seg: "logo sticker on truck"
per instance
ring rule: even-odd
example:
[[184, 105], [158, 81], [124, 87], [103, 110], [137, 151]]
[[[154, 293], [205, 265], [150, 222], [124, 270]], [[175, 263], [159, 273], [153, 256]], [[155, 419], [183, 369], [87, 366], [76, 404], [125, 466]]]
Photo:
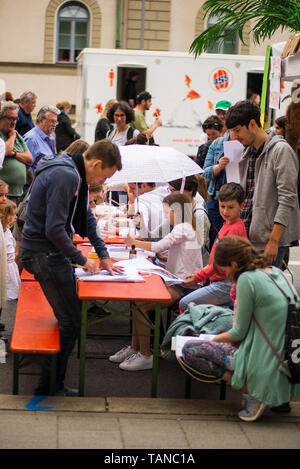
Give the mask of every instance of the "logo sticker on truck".
[[221, 92], [219, 93], [226, 92], [231, 88], [233, 81], [233, 76], [231, 72], [227, 69], [223, 67], [221, 69], [221, 67], [213, 70], [210, 75], [209, 80], [210, 84], [214, 91]]

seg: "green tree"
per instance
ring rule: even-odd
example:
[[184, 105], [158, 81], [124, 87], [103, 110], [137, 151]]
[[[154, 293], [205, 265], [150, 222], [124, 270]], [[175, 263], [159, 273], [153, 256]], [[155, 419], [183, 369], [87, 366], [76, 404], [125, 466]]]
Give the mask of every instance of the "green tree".
[[289, 30], [294, 33], [300, 31], [300, 0], [206, 0], [203, 7], [205, 17], [211, 13], [219, 17], [218, 22], [201, 33], [193, 42], [190, 47], [190, 52], [194, 53], [196, 57], [213, 45], [218, 40], [223, 40], [227, 38], [232, 38], [237, 32], [241, 41], [245, 44], [244, 33], [245, 24], [251, 21], [252, 35], [254, 43], [260, 44], [260, 42], [270, 38], [277, 30]]

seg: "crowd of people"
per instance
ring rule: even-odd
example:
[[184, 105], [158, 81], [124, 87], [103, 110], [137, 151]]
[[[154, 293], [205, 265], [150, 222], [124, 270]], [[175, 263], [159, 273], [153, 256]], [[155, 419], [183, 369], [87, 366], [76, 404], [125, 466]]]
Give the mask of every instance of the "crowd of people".
[[[300, 391], [300, 385], [292, 385], [282, 372], [265, 339], [256, 326], [253, 316], [260, 322], [279, 354], [283, 354], [287, 304], [272, 280], [288, 293], [289, 287], [280, 269], [288, 258], [290, 246], [298, 245], [300, 235], [299, 198], [299, 156], [285, 140], [286, 116], [276, 119], [274, 128], [264, 130], [261, 125], [260, 110], [254, 99], [233, 103], [222, 100], [215, 107], [216, 114], [208, 117], [203, 123], [204, 139], [195, 158], [204, 173], [172, 181], [165, 185], [148, 182], [124, 184], [120, 187], [108, 187], [104, 181], [122, 168], [120, 145], [156, 145], [152, 134], [163, 123], [158, 117], [150, 127], [146, 124], [145, 111], [151, 108], [152, 96], [147, 90], [132, 98], [135, 79], [133, 74], [127, 88], [128, 101], [109, 100], [95, 129], [95, 142], [91, 145], [81, 139], [68, 115], [71, 105], [67, 101], [39, 108], [34, 125], [32, 115], [38, 98], [34, 92], [24, 92], [16, 104], [12, 98], [1, 101], [0, 113], [0, 311], [7, 301], [17, 300], [20, 286], [20, 274], [23, 268], [35, 275], [59, 322], [61, 350], [58, 357], [56, 395], [77, 395], [77, 391], [67, 387], [64, 382], [67, 364], [80, 330], [80, 306], [76, 291], [73, 264], [81, 266], [88, 272], [95, 273], [98, 268], [93, 260], [85, 257], [69, 237], [72, 232], [89, 239], [100, 260], [99, 268], [108, 270], [112, 275], [123, 270], [113, 264], [98, 228], [95, 208], [98, 201], [106, 202], [106, 190], [115, 191], [118, 205], [120, 193], [126, 195], [126, 223], [135, 223], [135, 236], [129, 229], [124, 237], [124, 244], [156, 253], [152, 260], [184, 281], [167, 287], [171, 298], [169, 306], [177, 306], [180, 314], [188, 314], [190, 304], [232, 308], [233, 328], [216, 335], [211, 341], [189, 341], [184, 348], [184, 360], [200, 372], [225, 380], [243, 393], [241, 420], [255, 421], [269, 405], [275, 411], [288, 411], [291, 398]], [[123, 370], [134, 371], [152, 369], [153, 359], [148, 328], [144, 323], [154, 306], [137, 304], [132, 309], [133, 325], [131, 343], [108, 358]], [[240, 183], [227, 182], [226, 169], [230, 159], [224, 154], [224, 141], [237, 140], [245, 146], [239, 166]], [[46, 361], [34, 394], [44, 395], [49, 392], [49, 368]], [[116, 218], [115, 227], [120, 228], [119, 222]], [[21, 207], [25, 215], [22, 223]], [[0, 330], [6, 326], [0, 322]]]

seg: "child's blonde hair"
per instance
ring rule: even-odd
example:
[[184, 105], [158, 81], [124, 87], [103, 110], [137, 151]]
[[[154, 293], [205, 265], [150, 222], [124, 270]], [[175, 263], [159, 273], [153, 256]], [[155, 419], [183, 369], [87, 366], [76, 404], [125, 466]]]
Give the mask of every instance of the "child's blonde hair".
[[208, 186], [207, 180], [202, 174], [198, 174], [194, 176], [197, 178], [198, 184], [198, 192], [203, 198], [205, 202], [206, 203], [210, 202], [209, 201]]
[[[0, 192], [1, 190], [2, 189], [6, 188], [8, 189], [9, 187], [7, 183], [1, 179], [0, 180]], [[0, 210], [0, 215], [3, 209], [1, 207]]]
[[7, 201], [4, 207], [0, 213], [0, 219], [2, 223], [3, 227], [4, 232], [9, 226], [8, 220], [9, 216], [15, 215], [17, 210], [17, 206], [14, 201], [8, 200]]
[[9, 187], [7, 183], [1, 179], [0, 180], [0, 189], [3, 187], [7, 187], [8, 188]]

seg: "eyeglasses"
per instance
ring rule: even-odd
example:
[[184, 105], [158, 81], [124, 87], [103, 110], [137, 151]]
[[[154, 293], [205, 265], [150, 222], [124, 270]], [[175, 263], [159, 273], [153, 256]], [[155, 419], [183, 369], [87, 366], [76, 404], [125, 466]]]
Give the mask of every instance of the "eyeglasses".
[[51, 119], [46, 119], [48, 122], [54, 125], [58, 125], [58, 124], [57, 120]]
[[5, 116], [5, 118], [9, 120], [11, 122], [16, 122], [18, 119], [18, 117], [11, 117]]
[[202, 127], [204, 132], [205, 131], [209, 129], [212, 129], [221, 130], [220, 125], [221, 124], [215, 123], [207, 125], [204, 124]]
[[117, 117], [121, 118], [126, 117], [126, 114], [114, 114], [114, 117], [119, 118]]

